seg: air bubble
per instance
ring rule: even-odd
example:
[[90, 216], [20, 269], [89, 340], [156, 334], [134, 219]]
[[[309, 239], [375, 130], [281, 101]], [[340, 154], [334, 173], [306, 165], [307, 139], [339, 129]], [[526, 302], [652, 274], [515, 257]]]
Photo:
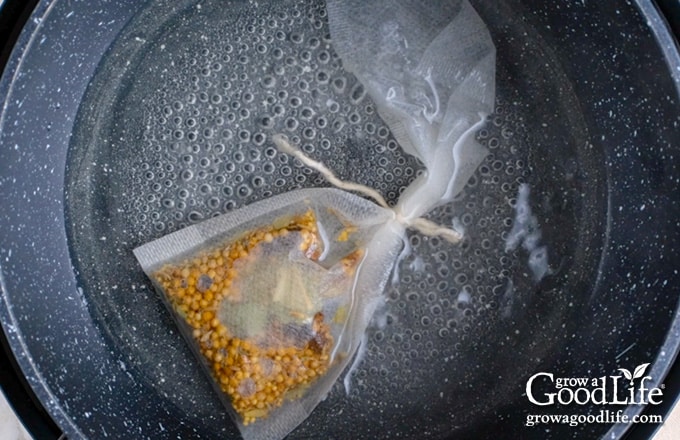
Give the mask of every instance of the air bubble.
[[194, 176], [192, 171], [187, 169], [188, 170], [183, 170], [180, 174], [181, 179], [185, 181], [190, 181], [193, 179], [193, 175]]
[[461, 223], [465, 226], [469, 226], [472, 224], [473, 218], [471, 214], [469, 213], [464, 213], [461, 217]]
[[270, 89], [276, 86], [276, 79], [274, 76], [270, 75], [266, 75], [261, 79], [261, 84], [266, 88]]
[[344, 121], [338, 119], [333, 122], [332, 127], [335, 133], [341, 132], [345, 125]]
[[215, 209], [219, 208], [220, 203], [220, 199], [216, 197], [211, 197], [208, 201], [208, 205], [211, 209], [215, 210]]
[[285, 110], [284, 106], [280, 104], [275, 104], [277, 105], [273, 106], [273, 113], [277, 116], [281, 116], [285, 114]]
[[312, 139], [314, 139], [316, 135], [316, 130], [315, 132], [314, 128], [308, 127], [303, 130], [303, 137], [304, 137], [311, 140]]
[[319, 47], [320, 45], [320, 40], [316, 37], [312, 37], [308, 40], [307, 44], [310, 49], [315, 49]]
[[266, 140], [266, 136], [262, 133], [255, 133], [257, 134], [253, 135], [253, 143], [258, 146], [259, 146], [263, 145]]
[[327, 64], [331, 59], [331, 55], [327, 52], [329, 51], [322, 50], [316, 57], [317, 61], [318, 59], [321, 64]]
[[362, 83], [357, 82], [352, 88], [350, 92], [350, 99], [353, 104], [358, 104], [362, 101], [366, 94], [366, 90], [363, 85]]
[[222, 138], [227, 141], [232, 139], [233, 138], [233, 134], [232, 130], [228, 129], [224, 129], [223, 131], [222, 129], [221, 136]]
[[344, 93], [347, 81], [344, 77], [340, 77], [333, 80], [332, 85], [333, 90], [337, 93], [340, 94]]
[[274, 122], [270, 117], [266, 116], [260, 119], [260, 124], [263, 128], [270, 129], [274, 126]]
[[200, 222], [204, 217], [200, 212], [196, 211], [193, 211], [189, 213], [187, 217], [189, 221], [193, 223]]
[[299, 32], [292, 32], [290, 36], [290, 40], [294, 43], [299, 44], [303, 42], [304, 38], [303, 34]]
[[262, 177], [258, 176], [254, 176], [251, 180], [251, 185], [252, 183], [253, 188], [259, 188], [263, 186], [264, 184], [264, 180]]
[[214, 145], [213, 144], [212, 150], [213, 148], [213, 152], [217, 155], [221, 155], [224, 154], [225, 150], [225, 148], [224, 144], [219, 143]]
[[188, 190], [184, 189], [180, 189], [178, 192], [178, 197], [181, 199], [186, 199], [189, 197], [189, 193]]
[[305, 50], [301, 52], [300, 51], [299, 57], [303, 62], [309, 64], [312, 59], [312, 54], [309, 50]]
[[250, 186], [246, 184], [243, 184], [238, 187], [236, 192], [237, 196], [241, 198], [245, 198], [251, 195], [252, 195], [253, 190]]
[[276, 157], [277, 153], [277, 149], [273, 147], [269, 146], [271, 147], [267, 147], [264, 151], [265, 156], [270, 159]]
[[239, 131], [239, 139], [244, 142], [248, 142], [250, 139], [251, 133], [247, 130], [244, 129], [244, 130]]
[[243, 152], [239, 151], [235, 151], [232, 156], [235, 163], [243, 163], [245, 159], [245, 156]]
[[300, 106], [301, 104], [301, 99], [298, 97], [294, 96], [289, 99], [289, 104], [292, 108], [296, 108]]
[[301, 119], [305, 120], [309, 120], [314, 114], [314, 110], [309, 107], [303, 107], [300, 111], [300, 115]]
[[460, 285], [464, 285], [467, 281], [467, 275], [466, 275], [462, 273], [457, 275], [456, 275], [454, 279], [456, 283]]
[[327, 72], [322, 70], [320, 70], [319, 72], [318, 70], [316, 77], [317, 81], [321, 84], [327, 84], [329, 81], [329, 76]]
[[340, 110], [340, 106], [336, 101], [329, 99], [326, 103], [326, 105], [328, 109], [331, 113], [336, 113]]
[[290, 131], [294, 131], [296, 130], [298, 126], [298, 122], [296, 119], [292, 118], [288, 118], [287, 120], [286, 118], [285, 125], [286, 129]]

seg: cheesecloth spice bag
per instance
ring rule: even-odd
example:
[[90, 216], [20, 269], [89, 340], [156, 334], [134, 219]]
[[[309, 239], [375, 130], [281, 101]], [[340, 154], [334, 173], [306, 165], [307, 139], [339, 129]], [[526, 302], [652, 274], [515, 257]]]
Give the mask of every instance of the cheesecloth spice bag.
[[203, 363], [246, 439], [280, 439], [306, 418], [331, 387], [354, 352], [370, 318], [371, 302], [380, 295], [399, 249], [401, 229], [386, 227], [393, 215], [390, 211], [348, 192], [332, 189], [302, 189], [283, 194], [172, 233], [135, 249], [135, 255], [173, 313], [183, 334]]
[[378, 0], [365, 4], [361, 1], [331, 0], [327, 2], [332, 41], [346, 69], [356, 74], [404, 150], [422, 160], [426, 171], [407, 188], [393, 208], [374, 189], [337, 179], [323, 164], [308, 157], [281, 135], [271, 137], [277, 147], [323, 175], [336, 189], [308, 189], [291, 191], [178, 231], [135, 249], [135, 255], [171, 310], [191, 347], [201, 360], [245, 439], [281, 439], [302, 422], [325, 396], [355, 354], [403, 246], [406, 228], [458, 242], [461, 233], [423, 218], [432, 208], [451, 201], [458, 194], [487, 152], [474, 139], [474, 134], [494, 107], [494, 48], [485, 26], [466, 1], [454, 1], [449, 4]]
[[400, 198], [396, 211], [407, 220], [416, 219], [435, 207], [451, 201], [467, 182], [488, 152], [475, 141], [474, 134], [493, 110], [495, 99], [495, 48], [485, 25], [467, 0], [442, 1], [392, 0], [365, 1], [361, 0], [327, 0], [327, 6], [333, 47], [340, 56], [344, 68], [357, 76], [375, 103], [378, 113], [387, 124], [403, 150], [421, 160], [427, 172], [409, 186]]

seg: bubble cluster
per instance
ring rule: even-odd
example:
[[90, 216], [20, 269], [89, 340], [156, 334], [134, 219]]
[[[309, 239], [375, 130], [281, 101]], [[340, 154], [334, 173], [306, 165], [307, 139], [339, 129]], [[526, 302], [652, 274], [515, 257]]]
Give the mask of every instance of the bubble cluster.
[[[126, 211], [159, 213], [154, 220], [145, 215], [136, 217], [135, 228], [147, 236], [178, 229], [194, 222], [294, 188], [324, 185], [323, 180], [296, 161], [289, 161], [274, 148], [270, 138], [276, 133], [285, 133], [308, 154], [323, 161], [342, 178], [380, 188], [392, 204], [415, 176], [420, 164], [387, 143], [395, 143], [385, 125], [375, 112], [362, 84], [344, 70], [330, 43], [324, 6], [320, 2], [300, 1], [289, 7], [271, 5], [272, 10], [263, 18], [262, 14], [244, 14], [226, 30], [222, 23], [213, 22], [214, 28], [202, 30], [200, 38], [187, 38], [187, 47], [179, 47], [163, 83], [142, 77], [138, 80], [158, 85], [152, 95], [139, 97], [140, 104], [146, 107], [142, 147], [120, 167], [129, 171], [129, 181], [134, 184]], [[371, 167], [361, 166], [366, 163], [379, 164]]]

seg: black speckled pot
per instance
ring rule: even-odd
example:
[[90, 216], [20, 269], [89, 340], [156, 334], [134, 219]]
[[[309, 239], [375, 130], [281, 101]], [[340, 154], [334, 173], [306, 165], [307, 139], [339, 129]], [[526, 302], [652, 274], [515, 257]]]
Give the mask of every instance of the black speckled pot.
[[[467, 243], [459, 249], [446, 250], [440, 242], [411, 240], [424, 251], [422, 268], [386, 292], [385, 320], [369, 332], [365, 359], [351, 378], [357, 385], [348, 397], [339, 385], [290, 438], [534, 438], [539, 439], [648, 437], [656, 425], [602, 423], [526, 425], [528, 415], [596, 414], [620, 410], [628, 416], [663, 413], [677, 396], [677, 378], [670, 375], [680, 343], [678, 250], [680, 246], [680, 56], [676, 42], [654, 2], [584, 1], [471, 1], [488, 25], [497, 48], [498, 111], [478, 138], [493, 152], [461, 199], [441, 216], [467, 210]], [[163, 52], [167, 47], [192, 50], [216, 17], [255, 13], [258, 7], [244, 1], [223, 2], [178, 0], [164, 2], [59, 0], [38, 2], [9, 57], [0, 86], [0, 323], [13, 357], [37, 399], [68, 438], [238, 438], [238, 434], [132, 256], [132, 247], [182, 226], [182, 222], [151, 225], [165, 205], [134, 203], [135, 172], [148, 174], [149, 168], [119, 170], [114, 164], [132, 162], [153, 148], [141, 122], [150, 117], [144, 105], [169, 89], [156, 88], [155, 79], [170, 85]], [[595, 378], [618, 375], [648, 362], [646, 386], [662, 389], [664, 405], [532, 404], [526, 396], [526, 380], [542, 371], [559, 378]], [[526, 250], [502, 248], [512, 225], [484, 216], [488, 209], [512, 220], [519, 183], [532, 187], [529, 205], [551, 265], [544, 277], [532, 276]], [[234, 203], [224, 202], [239, 192], [226, 168], [218, 203], [200, 195], [179, 214], [189, 223], [273, 193], [265, 187]], [[323, 8], [310, 8], [310, 22], [323, 30]], [[240, 157], [254, 164], [250, 174], [257, 174], [261, 155]], [[346, 138], [347, 146], [360, 148], [372, 140]], [[170, 187], [184, 175], [166, 168]], [[429, 281], [452, 272], [451, 283]], [[678, 11], [675, 2], [663, 2], [664, 11]], [[500, 233], [489, 234], [487, 223], [498, 226]], [[227, 75], [232, 66], [226, 61], [219, 75]], [[351, 173], [353, 161], [348, 160], [341, 171]], [[552, 386], [543, 379], [536, 392]]]

